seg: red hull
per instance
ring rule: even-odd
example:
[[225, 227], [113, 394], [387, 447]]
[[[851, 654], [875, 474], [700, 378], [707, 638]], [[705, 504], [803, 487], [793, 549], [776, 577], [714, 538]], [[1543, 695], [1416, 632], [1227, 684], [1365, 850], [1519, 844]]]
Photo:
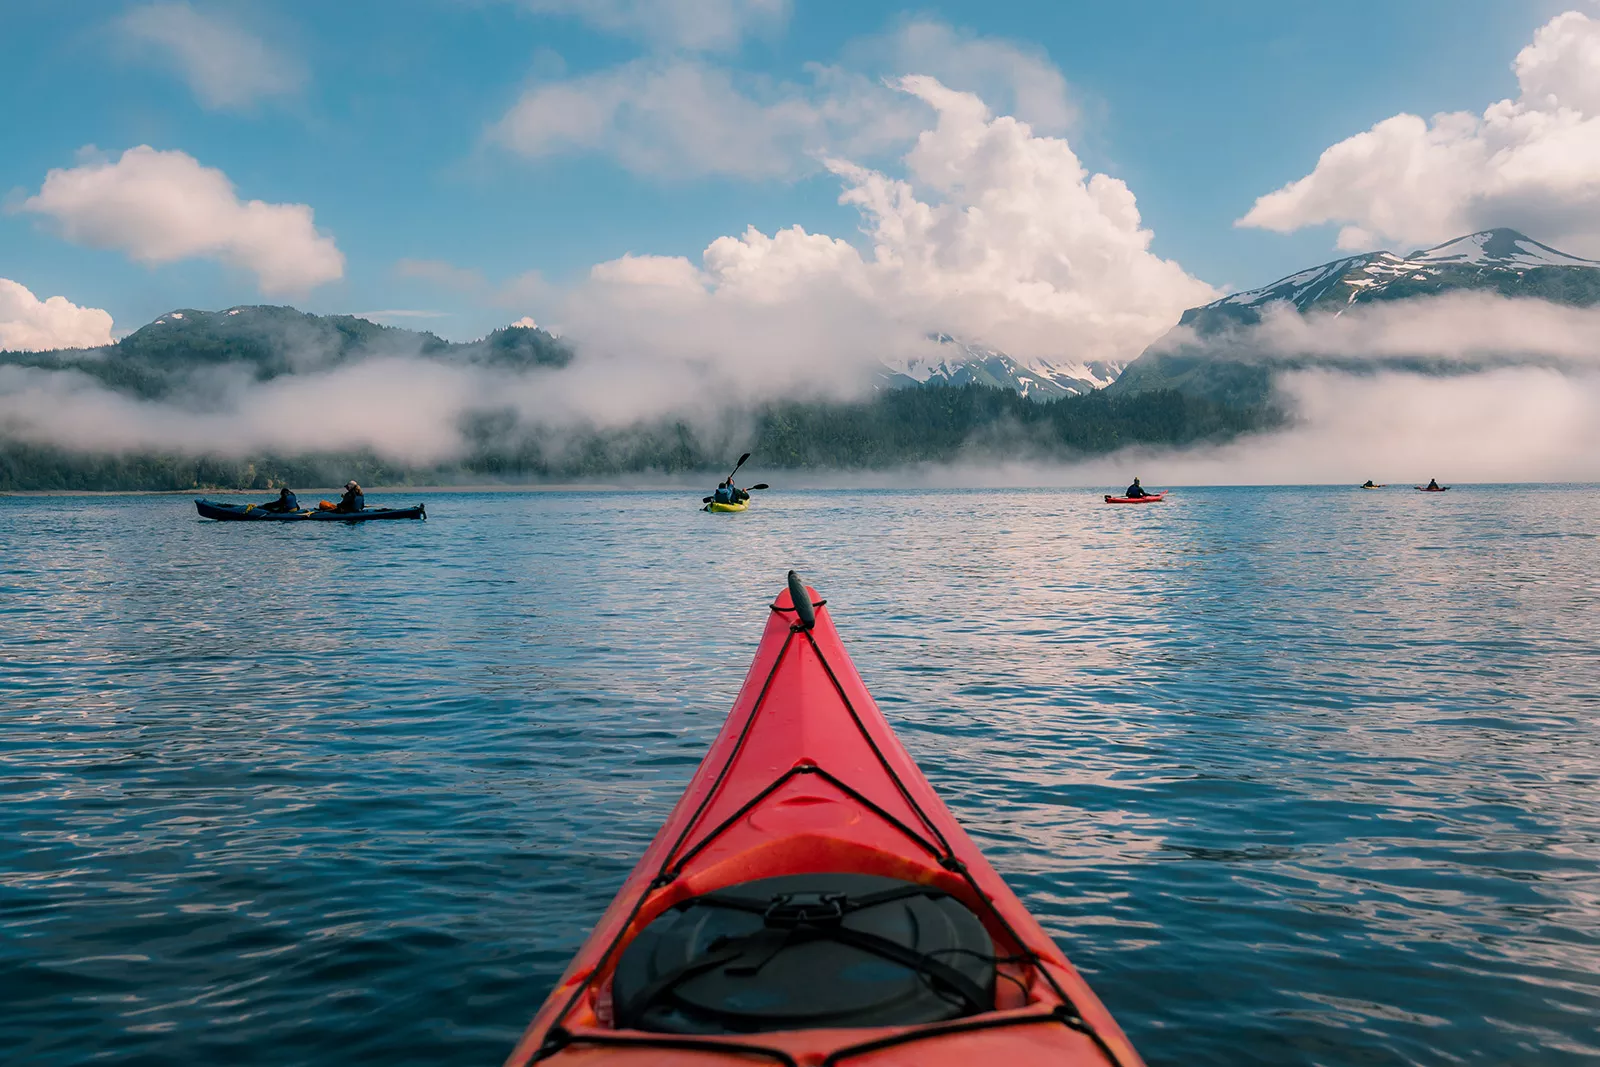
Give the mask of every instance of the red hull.
[[[508, 1067], [537, 1063], [681, 1066], [753, 1063], [863, 1067], [963, 1065], [1141, 1067], [1143, 1063], [1093, 992], [964, 833], [894, 735], [862, 683], [820, 601], [811, 630], [803, 627], [787, 590], [777, 597], [756, 655], [730, 716], [672, 813], [510, 1056]], [[613, 1028], [610, 984], [620, 955], [635, 936], [664, 911], [687, 898], [757, 879], [789, 874], [846, 871], [880, 875], [942, 888], [980, 918], [1003, 962], [994, 1009], [951, 1022], [912, 1026], [774, 1031], [729, 1037], [683, 1037]]]
[[1107, 504], [1141, 504], [1159, 502], [1165, 497], [1166, 491], [1141, 497], [1131, 497], [1107, 495], [1103, 498]]

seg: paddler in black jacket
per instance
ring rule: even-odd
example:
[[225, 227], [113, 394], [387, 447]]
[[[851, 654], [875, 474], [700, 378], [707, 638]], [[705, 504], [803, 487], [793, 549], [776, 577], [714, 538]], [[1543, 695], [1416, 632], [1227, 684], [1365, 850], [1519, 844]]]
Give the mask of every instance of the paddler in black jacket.
[[1125, 492], [1124, 496], [1128, 498], [1142, 498], [1149, 495], [1142, 486], [1139, 478], [1136, 476], [1132, 483]]
[[279, 513], [291, 512], [299, 510], [299, 504], [296, 495], [286, 486], [281, 488], [279, 497], [275, 500], [259, 506], [262, 510]]
[[749, 500], [749, 493], [734, 485], [732, 477], [724, 482], [719, 484], [712, 497], [715, 503], [731, 505]]
[[364, 510], [364, 495], [362, 489], [356, 481], [352, 480], [346, 484], [344, 493], [336, 509], [339, 513], [352, 513]]

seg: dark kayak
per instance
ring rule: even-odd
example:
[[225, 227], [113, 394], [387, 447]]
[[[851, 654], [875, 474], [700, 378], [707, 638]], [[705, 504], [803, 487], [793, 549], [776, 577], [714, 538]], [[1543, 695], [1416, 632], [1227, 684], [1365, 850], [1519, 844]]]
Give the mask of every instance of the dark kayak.
[[420, 504], [410, 508], [380, 508], [366, 509], [360, 512], [341, 512], [326, 510], [301, 510], [289, 512], [273, 512], [256, 505], [226, 504], [196, 498], [195, 504], [200, 517], [222, 521], [263, 521], [286, 522], [316, 521], [327, 522], [359, 522], [386, 519], [426, 519], [425, 506]]
[[674, 809], [507, 1061], [505, 1066], [712, 1067], [1141, 1067], [1142, 1061], [1083, 978], [980, 853], [895, 736], [848, 657], [823, 602], [792, 573], [770, 608], [766, 628], [733, 710]]

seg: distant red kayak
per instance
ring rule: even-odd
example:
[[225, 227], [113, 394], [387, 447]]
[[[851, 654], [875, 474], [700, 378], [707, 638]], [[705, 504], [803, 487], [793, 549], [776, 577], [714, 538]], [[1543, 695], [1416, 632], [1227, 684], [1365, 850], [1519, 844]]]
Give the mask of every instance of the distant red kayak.
[[1139, 1057], [1091, 989], [965, 834], [888, 726], [847, 655], [822, 603], [791, 571], [788, 587], [773, 601], [764, 634], [731, 714], [671, 814], [509, 1057], [507, 1067], [544, 1063], [617, 1067], [821, 1067], [1047, 1067], [1143, 1067]]
[[1131, 497], [1107, 495], [1103, 498], [1107, 504], [1141, 504], [1159, 502], [1167, 495], [1167, 491], [1140, 497]]
[[1426, 492], [1442, 492], [1447, 491], [1452, 487], [1446, 486], [1435, 487], [1419, 486], [1415, 486], [1414, 488], [1419, 491]]

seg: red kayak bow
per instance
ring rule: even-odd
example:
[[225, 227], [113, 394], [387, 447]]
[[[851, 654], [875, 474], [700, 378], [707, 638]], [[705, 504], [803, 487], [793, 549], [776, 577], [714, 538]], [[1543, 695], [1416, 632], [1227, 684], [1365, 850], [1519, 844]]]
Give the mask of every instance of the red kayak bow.
[[779, 594], [735, 707], [677, 805], [507, 1061], [509, 1067], [539, 1063], [685, 1067], [765, 1063], [801, 1067], [940, 1067], [944, 1065], [1143, 1067], [1139, 1057], [1093, 992], [964, 833], [890, 729], [852, 665], [823, 605], [791, 572], [789, 589]]

